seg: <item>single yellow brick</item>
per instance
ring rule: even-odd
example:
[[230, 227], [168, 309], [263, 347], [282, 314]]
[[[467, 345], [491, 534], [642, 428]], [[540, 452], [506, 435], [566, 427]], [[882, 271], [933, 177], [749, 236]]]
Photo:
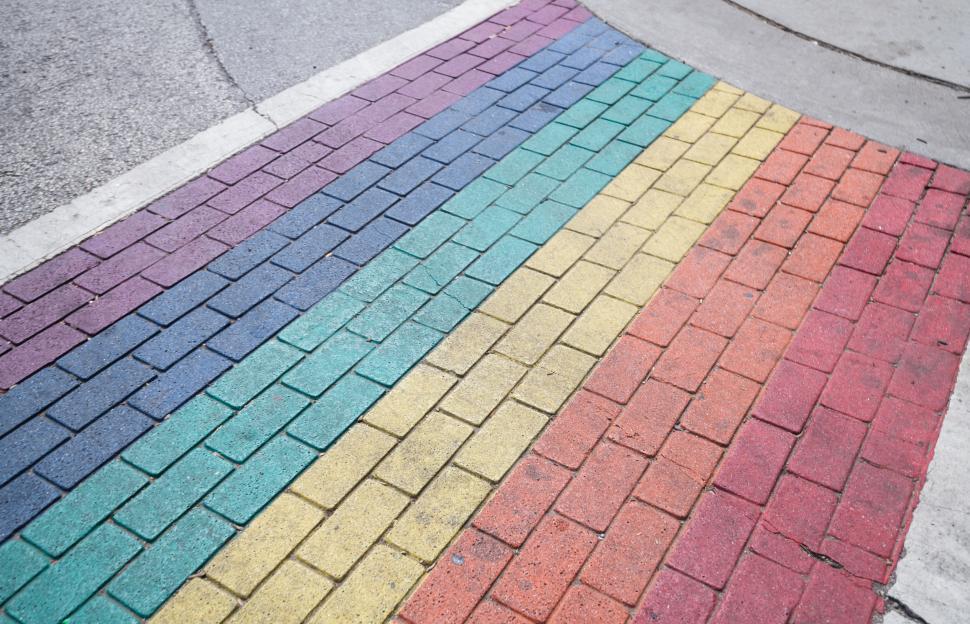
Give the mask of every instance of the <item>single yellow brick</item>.
[[683, 142], [666, 136], [662, 136], [657, 139], [643, 152], [635, 160], [636, 163], [659, 170], [665, 171], [675, 162], [691, 147], [689, 143]]
[[742, 95], [744, 91], [726, 82], [722, 81], [718, 81], [712, 89], [720, 91], [736, 95]]
[[680, 160], [663, 175], [655, 184], [655, 188], [686, 197], [704, 178], [713, 167], [696, 162], [685, 160]]
[[580, 261], [551, 289], [547, 292], [543, 299], [544, 302], [564, 309], [573, 314], [579, 314], [596, 295], [612, 278], [616, 273], [616, 271], [584, 261]]
[[696, 102], [692, 106], [690, 111], [716, 118], [724, 114], [738, 99], [738, 94], [715, 89], [709, 91]]
[[794, 111], [774, 103], [769, 110], [762, 117], [758, 122], [756, 126], [778, 132], [785, 133], [798, 121], [800, 115]]
[[433, 365], [461, 375], [465, 374], [492, 346], [508, 329], [508, 325], [502, 321], [475, 311], [444, 339], [426, 358], [426, 362]]
[[545, 415], [513, 401], [507, 401], [501, 405], [494, 415], [479, 429], [458, 453], [455, 463], [493, 482], [498, 482], [525, 451], [535, 437], [543, 428], [548, 420]]
[[685, 156], [686, 159], [712, 166], [717, 164], [731, 149], [737, 141], [735, 138], [713, 132], [709, 132], [699, 139], [687, 153]]
[[323, 600], [333, 587], [333, 583], [323, 575], [296, 561], [286, 560], [280, 567], [227, 622], [227, 624], [262, 624], [268, 622], [275, 624], [299, 624]]
[[733, 154], [729, 154], [709, 175], [706, 182], [729, 189], [738, 190], [747, 182], [761, 164], [761, 161]]
[[463, 380], [448, 395], [441, 404], [441, 409], [473, 424], [480, 424], [505, 397], [525, 373], [527, 369], [522, 365], [499, 354], [489, 354], [479, 362]]
[[512, 327], [502, 340], [496, 345], [495, 350], [525, 364], [532, 365], [539, 359], [573, 320], [574, 316], [556, 308], [539, 303], [535, 306], [523, 317], [521, 321]]
[[685, 142], [690, 143], [694, 143], [700, 139], [711, 127], [718, 120], [714, 117], [702, 114], [693, 109], [687, 112], [665, 132], [665, 136]]
[[296, 552], [298, 558], [337, 579], [342, 579], [356, 562], [365, 554], [410, 502], [409, 497], [384, 484], [368, 479], [359, 485], [321, 526], [310, 535]]
[[205, 568], [206, 575], [240, 596], [248, 596], [263, 579], [270, 574], [283, 559], [287, 557], [302, 539], [322, 521], [324, 515], [321, 510], [291, 494], [284, 493], [259, 514], [240, 534], [217, 554]]
[[424, 573], [424, 566], [404, 554], [379, 544], [369, 553], [341, 586], [334, 590], [311, 620], [311, 624], [371, 624], [384, 621]]
[[452, 538], [462, 527], [491, 489], [487, 482], [466, 472], [453, 467], [446, 467], [396, 522], [386, 537], [386, 541], [401, 548], [422, 561], [433, 562]]
[[605, 293], [642, 307], [660, 286], [673, 269], [675, 265], [671, 262], [643, 254], [637, 254], [606, 288]]
[[187, 622], [202, 624], [217, 624], [225, 619], [237, 605], [237, 599], [210, 582], [201, 578], [192, 578], [149, 620], [151, 624], [183, 624]]
[[374, 472], [375, 476], [402, 489], [414, 496], [428, 483], [473, 431], [472, 427], [458, 420], [440, 412], [433, 412], [418, 424], [381, 463]]
[[784, 135], [780, 133], [762, 128], [756, 127], [748, 131], [732, 150], [733, 154], [764, 161], [780, 141]]
[[561, 229], [527, 261], [526, 266], [556, 277], [563, 275], [594, 243], [596, 239], [590, 236], [566, 229]]
[[684, 198], [678, 195], [655, 189], [651, 189], [624, 215], [621, 220], [648, 230], [657, 230], [669, 216], [677, 208]]
[[675, 216], [672, 216], [647, 242], [643, 248], [644, 252], [675, 263], [679, 262], [694, 243], [707, 228], [702, 224]]
[[563, 339], [564, 343], [596, 356], [602, 356], [628, 323], [638, 311], [638, 306], [601, 294], [577, 320], [566, 333]]
[[627, 223], [620, 222], [614, 225], [584, 257], [584, 259], [593, 262], [618, 270], [622, 268], [651, 235], [649, 231]]
[[578, 386], [595, 363], [596, 359], [577, 350], [561, 345], [555, 345], [538, 364], [526, 376], [513, 393], [514, 397], [523, 402], [547, 413], [552, 414], [556, 413], [565, 401]]
[[438, 401], [457, 381], [456, 377], [424, 364], [419, 364], [406, 375], [396, 386], [365, 414], [363, 421], [399, 437], [403, 437]]
[[597, 195], [567, 223], [566, 228], [596, 238], [600, 238], [629, 207], [630, 202], [602, 195]]
[[601, 192], [606, 195], [629, 202], [636, 201], [657, 179], [661, 175], [659, 171], [632, 162]]
[[738, 138], [742, 137], [759, 119], [760, 115], [756, 113], [736, 108], [732, 108], [720, 118], [716, 124], [712, 127], [712, 131]]
[[480, 306], [479, 311], [509, 323], [516, 323], [521, 317], [543, 294], [555, 281], [549, 276], [527, 268], [519, 268]]
[[734, 192], [730, 190], [704, 182], [695, 189], [688, 198], [684, 200], [676, 212], [677, 215], [703, 223], [710, 224], [730, 201], [734, 196]]
[[346, 433], [300, 476], [289, 489], [327, 509], [332, 509], [380, 461], [397, 442], [394, 437], [361, 423], [352, 426]]
[[737, 102], [735, 105], [738, 108], [751, 111], [758, 113], [763, 113], [767, 111], [771, 105], [771, 102], [750, 93], [745, 93]]

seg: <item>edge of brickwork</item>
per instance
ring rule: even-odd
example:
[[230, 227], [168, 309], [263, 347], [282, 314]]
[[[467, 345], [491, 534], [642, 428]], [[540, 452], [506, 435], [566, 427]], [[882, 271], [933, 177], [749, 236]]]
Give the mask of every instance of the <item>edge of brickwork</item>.
[[462, 4], [437, 17], [317, 74], [249, 108], [226, 119], [85, 194], [0, 237], [0, 283], [4, 283], [187, 182], [239, 151], [369, 80], [373, 79], [418, 54], [457, 35], [508, 6], [515, 4], [518, 0], [465, 0]]

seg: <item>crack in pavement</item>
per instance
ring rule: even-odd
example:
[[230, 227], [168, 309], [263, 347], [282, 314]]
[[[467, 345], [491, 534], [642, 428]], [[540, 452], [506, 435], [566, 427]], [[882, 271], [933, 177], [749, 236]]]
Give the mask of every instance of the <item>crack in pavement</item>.
[[905, 618], [918, 624], [930, 624], [927, 620], [916, 613], [910, 607], [900, 600], [890, 595], [885, 595], [885, 601], [889, 610], [895, 611]]

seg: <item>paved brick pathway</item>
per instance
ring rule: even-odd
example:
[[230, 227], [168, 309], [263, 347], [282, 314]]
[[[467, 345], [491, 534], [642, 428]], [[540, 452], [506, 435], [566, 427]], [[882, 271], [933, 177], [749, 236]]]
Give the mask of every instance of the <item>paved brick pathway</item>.
[[629, 40], [568, 0], [526, 0], [282, 130], [172, 194], [3, 287], [0, 305], [0, 454], [0, 617], [22, 622], [377, 622], [659, 621], [664, 622], [868, 622], [899, 553], [970, 329], [968, 173], [880, 145], [740, 91]]

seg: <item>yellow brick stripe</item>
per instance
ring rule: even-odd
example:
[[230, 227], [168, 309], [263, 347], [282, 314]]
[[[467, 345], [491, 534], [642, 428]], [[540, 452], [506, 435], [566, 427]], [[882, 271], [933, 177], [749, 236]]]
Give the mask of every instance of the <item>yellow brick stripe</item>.
[[253, 522], [157, 613], [151, 622], [378, 622], [387, 619], [520, 457], [704, 231], [795, 122], [797, 114], [721, 83], [704, 96], [529, 260]]

